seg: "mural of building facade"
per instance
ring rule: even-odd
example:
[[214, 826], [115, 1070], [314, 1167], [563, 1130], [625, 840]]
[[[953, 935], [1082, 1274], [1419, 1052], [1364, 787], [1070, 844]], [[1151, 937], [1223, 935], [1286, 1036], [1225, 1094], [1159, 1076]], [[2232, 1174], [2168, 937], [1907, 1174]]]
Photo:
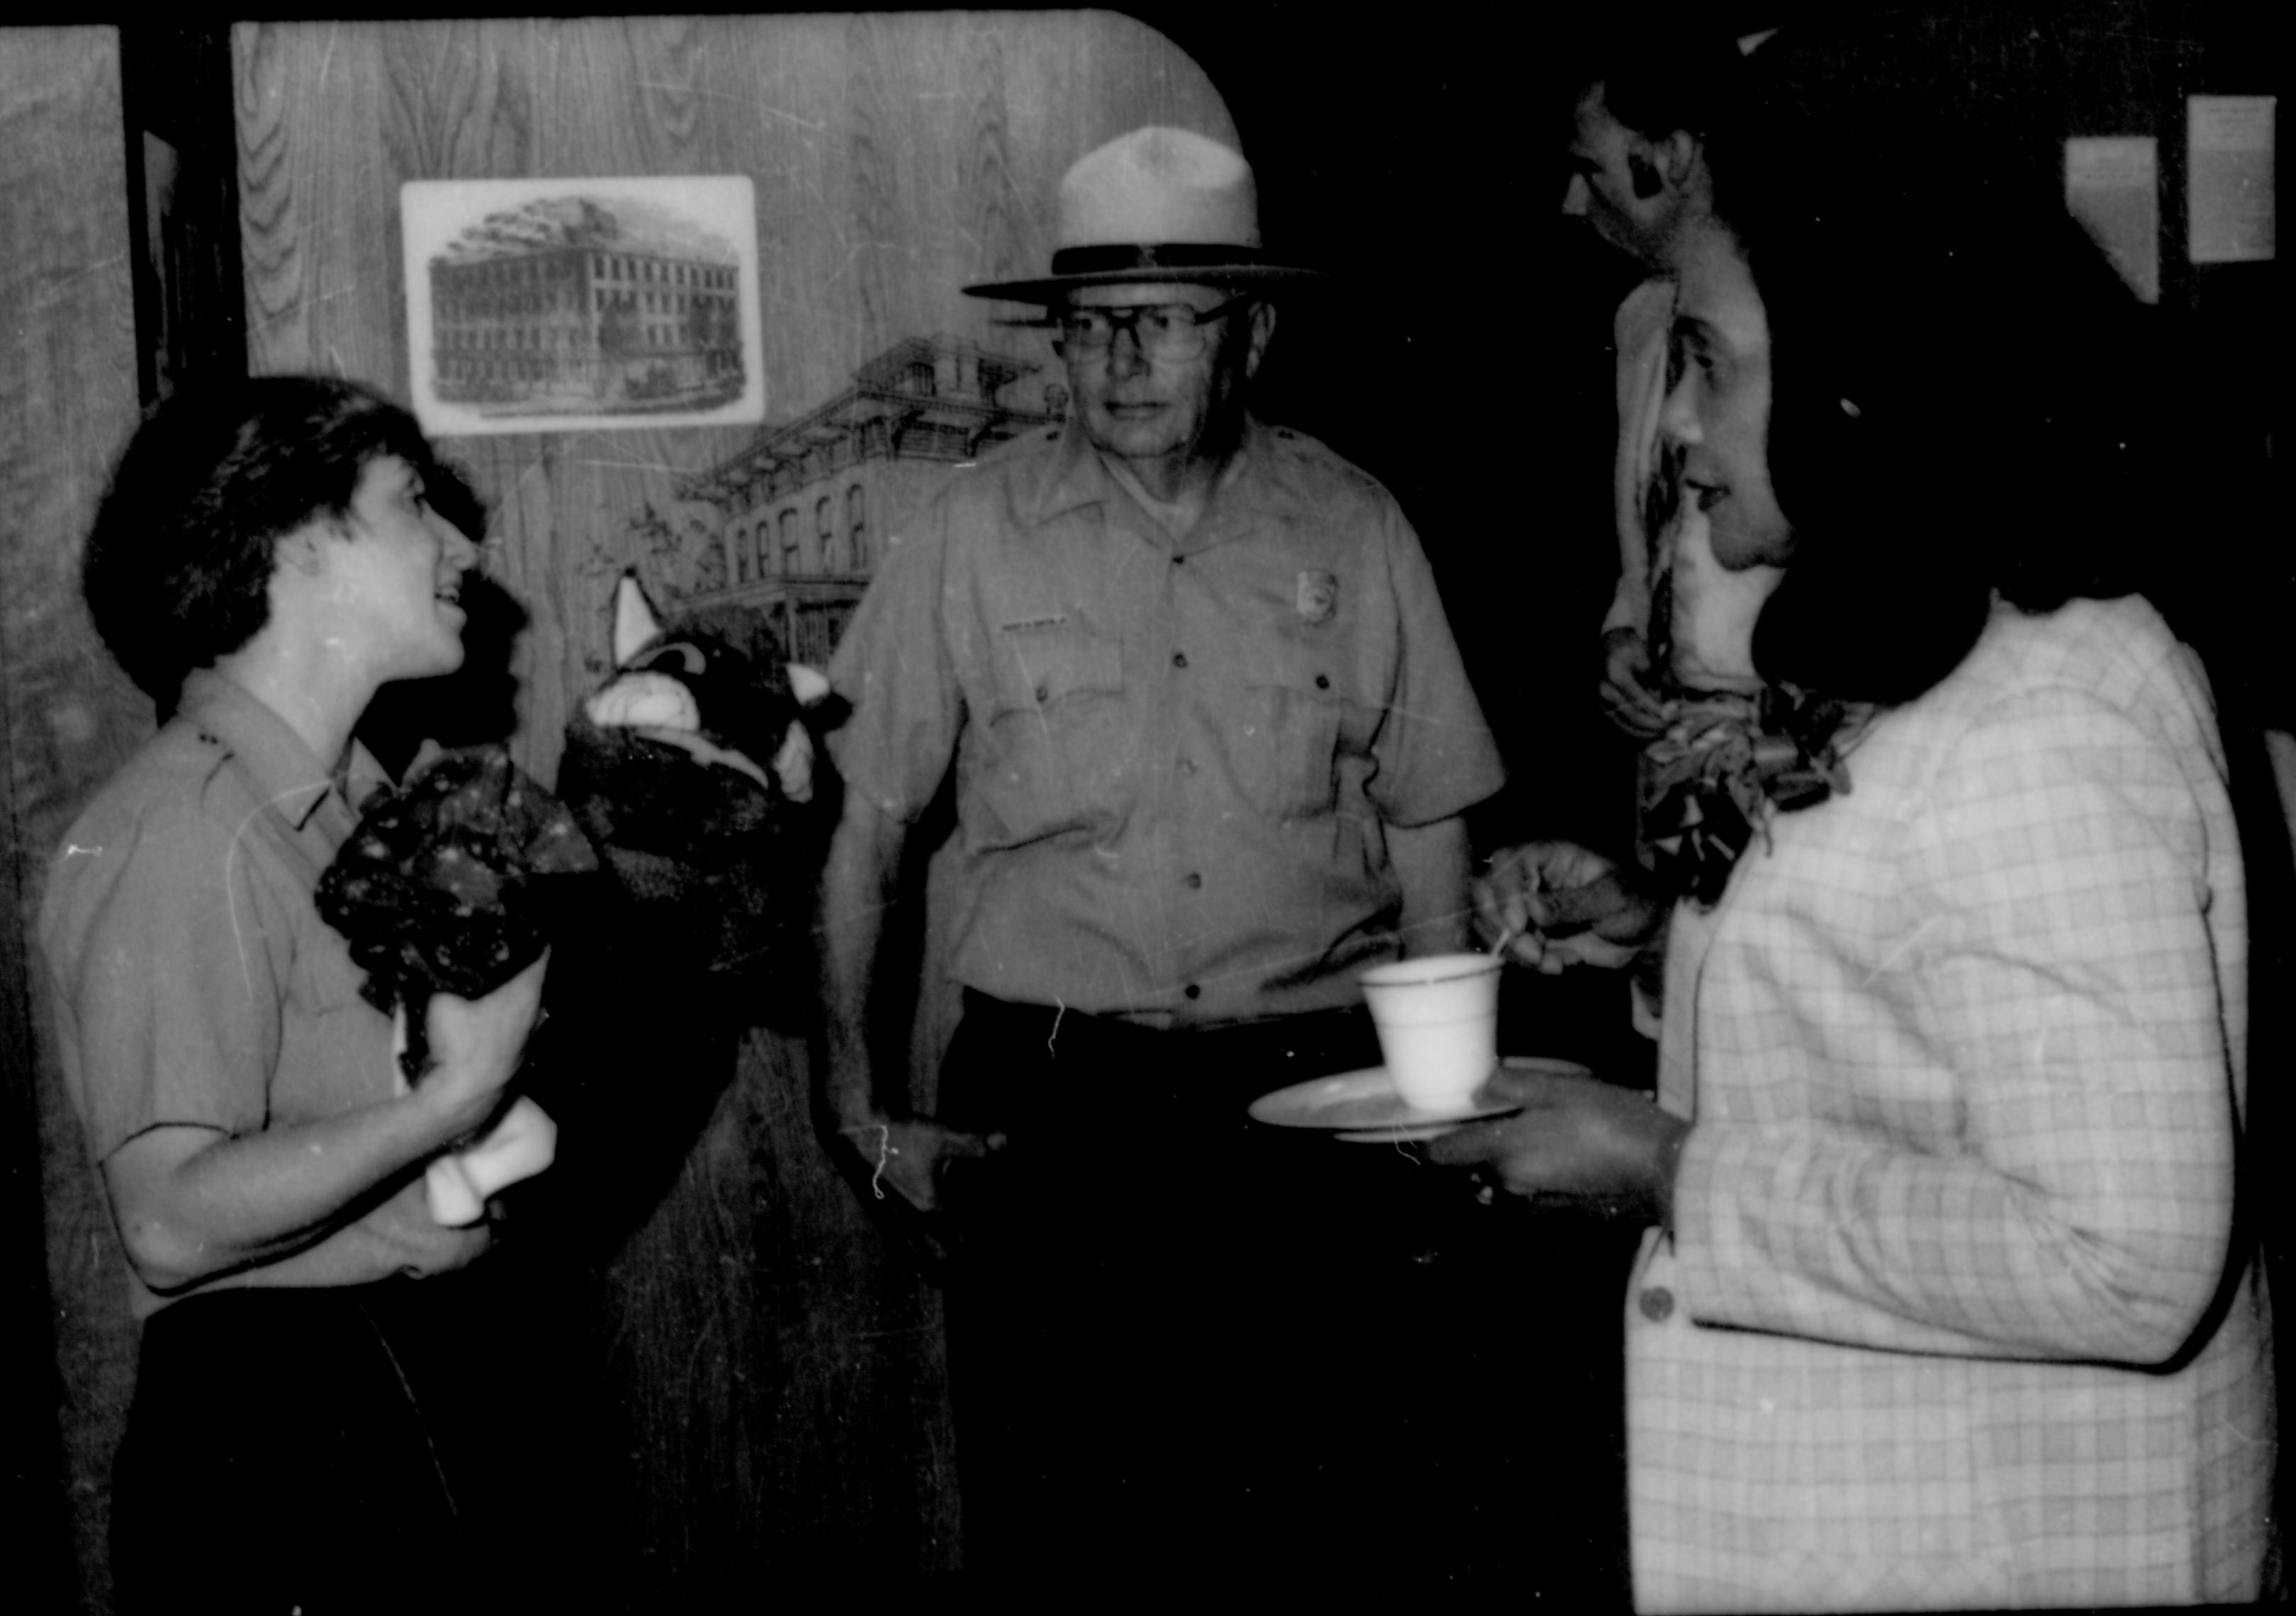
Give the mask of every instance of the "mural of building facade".
[[680, 604], [689, 609], [747, 605], [776, 622], [793, 660], [824, 665], [866, 586], [890, 525], [927, 498], [950, 470], [1024, 432], [1061, 421], [1068, 398], [1059, 368], [990, 351], [967, 340], [937, 336], [906, 339], [858, 366], [847, 388], [797, 420], [764, 429], [747, 448], [682, 482], [678, 497], [709, 511], [685, 552]]

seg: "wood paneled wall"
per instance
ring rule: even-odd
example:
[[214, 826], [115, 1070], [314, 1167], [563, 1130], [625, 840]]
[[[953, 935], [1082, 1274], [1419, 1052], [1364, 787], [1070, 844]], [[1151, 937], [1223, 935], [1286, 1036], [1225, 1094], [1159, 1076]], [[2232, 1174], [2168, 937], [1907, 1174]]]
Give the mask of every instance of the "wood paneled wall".
[[[234, 37], [250, 370], [347, 373], [404, 397], [408, 381], [398, 186], [413, 179], [746, 174], [755, 178], [768, 418], [794, 417], [845, 387], [856, 365], [906, 337], [945, 333], [1025, 353], [1041, 337], [995, 328], [992, 307], [960, 295], [962, 283], [1042, 271], [1052, 189], [1074, 157], [1132, 127], [1168, 121], [1234, 138], [1222, 102], [1193, 63], [1155, 33], [1110, 13], [942, 14], [241, 27]], [[808, 1050], [800, 1041], [758, 1031], [668, 1197], [614, 1259], [601, 1287], [615, 1437], [631, 1464], [626, 1517], [650, 1596], [709, 1597], [722, 1579], [833, 1566], [870, 1576], [953, 1566], [957, 1521], [938, 1294], [914, 1279], [826, 1159], [808, 1112]], [[612, 581], [631, 555], [630, 521], [646, 502], [667, 508], [675, 476], [720, 461], [747, 441], [743, 431], [698, 429], [477, 438], [446, 442], [496, 507], [490, 570], [532, 616], [518, 654], [521, 762], [553, 780], [565, 718], [605, 665]]]
[[[28, 1499], [12, 1536], [29, 1562], [17, 1597], [47, 1609], [52, 1579], [75, 1575], [93, 1603], [109, 1595], [102, 1546], [108, 1518], [106, 1479], [132, 1381], [135, 1333], [126, 1316], [126, 1286], [107, 1212], [56, 1073], [52, 1028], [28, 941], [46, 857], [83, 799], [152, 727], [151, 708], [114, 670], [86, 622], [78, 590], [78, 548], [101, 490], [109, 457], [135, 422], [137, 400], [118, 40], [114, 29], [9, 29], [0, 38], [0, 757], [7, 792], [0, 810], [0, 1071], [5, 1071], [0, 1130], [8, 1189], [0, 1217], [7, 1250], [9, 1472], [45, 1496]], [[60, 1438], [72, 1530], [55, 1505]], [[45, 1295], [40, 1261], [19, 1254], [45, 1227]]]
[[[414, 179], [747, 173], [755, 179], [768, 414], [791, 418], [845, 386], [856, 365], [906, 336], [945, 332], [1022, 349], [1042, 339], [992, 326], [993, 306], [960, 296], [964, 283], [1042, 271], [1050, 196], [1062, 171], [1089, 147], [1141, 123], [1171, 120], [1233, 139], [1228, 116], [1208, 80], [1160, 36], [1110, 13], [939, 13], [841, 16], [245, 26], [235, 32], [250, 368], [258, 373], [318, 371], [353, 375], [404, 396], [408, 376], [398, 187]], [[549, 779], [570, 704], [596, 679], [584, 658], [604, 653], [611, 587], [640, 502], [667, 504], [673, 475], [719, 461], [747, 440], [734, 430], [637, 431], [450, 440], [497, 506], [496, 574], [534, 615], [519, 669], [525, 684], [521, 761]]]

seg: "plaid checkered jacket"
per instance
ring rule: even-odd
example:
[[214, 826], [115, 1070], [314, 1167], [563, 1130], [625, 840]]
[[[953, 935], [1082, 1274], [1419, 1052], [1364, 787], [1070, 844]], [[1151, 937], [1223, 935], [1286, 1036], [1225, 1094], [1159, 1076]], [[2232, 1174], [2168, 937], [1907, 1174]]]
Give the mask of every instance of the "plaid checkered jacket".
[[1695, 1121], [1679, 1164], [1673, 1229], [1647, 1242], [1627, 1302], [1629, 1461], [1636, 1604], [1644, 1611], [1892, 1609], [2226, 1601], [2256, 1596], [2275, 1448], [2269, 1320], [2259, 1267], [2233, 1218], [2235, 1146], [2244, 1110], [2247, 939], [2243, 872], [2209, 694], [2197, 665], [2150, 607], [2132, 598], [2032, 618], [2002, 610], [1965, 663], [1928, 695], [1878, 721], [1849, 758], [1853, 792], [1773, 822], [1774, 849], [1755, 842], [1713, 913], [1677, 916], [1660, 1046], [1660, 1103]]

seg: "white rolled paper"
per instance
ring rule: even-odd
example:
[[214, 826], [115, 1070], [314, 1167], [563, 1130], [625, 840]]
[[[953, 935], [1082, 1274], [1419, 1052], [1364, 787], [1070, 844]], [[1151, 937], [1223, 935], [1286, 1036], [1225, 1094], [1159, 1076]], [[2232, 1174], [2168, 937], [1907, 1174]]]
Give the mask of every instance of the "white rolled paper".
[[473, 1148], [433, 1160], [425, 1176], [430, 1215], [441, 1226], [460, 1227], [475, 1223], [484, 1216], [486, 1200], [502, 1188], [540, 1173], [554, 1162], [557, 1128], [553, 1119], [530, 1099], [521, 1095], [492, 1131]]

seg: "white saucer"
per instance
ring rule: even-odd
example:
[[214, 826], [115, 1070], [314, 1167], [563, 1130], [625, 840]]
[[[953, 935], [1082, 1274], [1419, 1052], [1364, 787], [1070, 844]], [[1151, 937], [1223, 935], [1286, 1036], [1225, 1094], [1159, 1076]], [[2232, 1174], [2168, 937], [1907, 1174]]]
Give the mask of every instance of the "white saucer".
[[[1247, 1110], [1253, 1120], [1274, 1125], [1329, 1131], [1342, 1142], [1390, 1144], [1432, 1138], [1469, 1122], [1509, 1115], [1521, 1109], [1517, 1103], [1485, 1100], [1480, 1093], [1459, 1109], [1438, 1112], [1411, 1107], [1401, 1099], [1387, 1070], [1382, 1066], [1301, 1082], [1259, 1097]], [[1583, 1065], [1547, 1058], [1508, 1056], [1500, 1062], [1506, 1069], [1542, 1070], [1577, 1076], [1592, 1075]]]

